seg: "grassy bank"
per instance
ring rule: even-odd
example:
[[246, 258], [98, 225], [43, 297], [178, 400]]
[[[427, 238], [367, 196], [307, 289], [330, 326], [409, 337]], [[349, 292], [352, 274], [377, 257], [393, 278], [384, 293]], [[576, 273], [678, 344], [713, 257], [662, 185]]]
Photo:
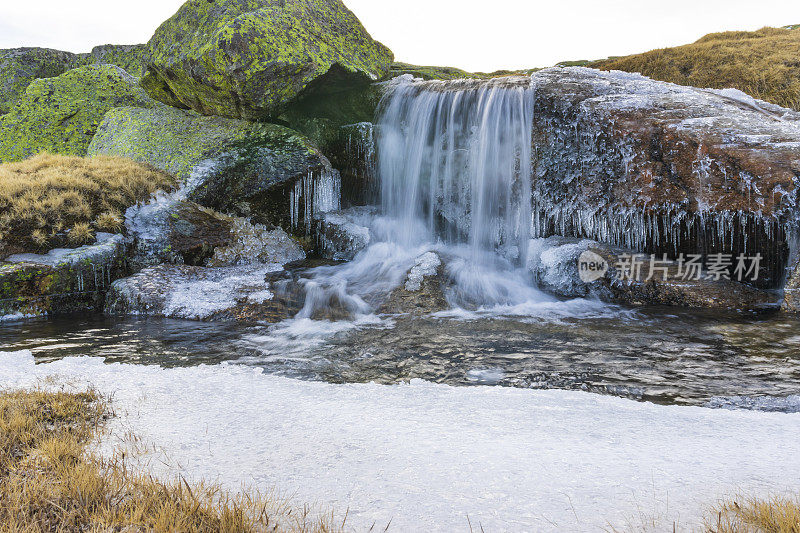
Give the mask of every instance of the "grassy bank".
[[778, 28], [764, 28], [754, 32], [733, 31], [707, 35], [694, 43], [678, 47], [655, 50], [645, 53], [593, 62], [587, 66], [604, 70], [620, 70], [630, 72], [638, 72], [653, 79], [704, 88], [736, 88], [754, 97], [800, 111], [800, 29]]
[[0, 164], [0, 240], [20, 250], [41, 250], [61, 246], [82, 244], [91, 240], [96, 231], [119, 232], [122, 228], [124, 211], [130, 206], [147, 199], [155, 190], [171, 188], [175, 180], [165, 173], [127, 159], [110, 157], [84, 158], [43, 154], [21, 162]]
[[0, 393], [0, 532], [166, 531], [197, 532], [325, 532], [340, 531], [331, 519], [312, 517], [309, 509], [295, 509], [283, 502], [253, 494], [233, 495], [214, 487], [190, 484], [184, 481], [165, 483], [129, 472], [120, 460], [101, 460], [87, 453], [86, 448], [111, 414], [108, 403], [96, 393], [73, 394], [28, 391]]

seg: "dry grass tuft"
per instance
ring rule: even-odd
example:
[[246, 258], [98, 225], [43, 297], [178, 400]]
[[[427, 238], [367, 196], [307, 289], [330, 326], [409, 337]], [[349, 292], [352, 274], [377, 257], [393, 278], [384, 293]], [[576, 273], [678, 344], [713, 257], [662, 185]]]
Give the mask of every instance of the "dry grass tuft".
[[25, 392], [0, 393], [0, 532], [166, 531], [219, 532], [324, 532], [341, 531], [344, 525], [333, 525], [333, 517], [312, 518], [309, 509], [298, 510], [278, 501], [250, 494], [232, 495], [213, 486], [191, 485], [185, 481], [166, 483], [129, 472], [121, 459], [105, 461], [88, 455], [85, 448], [109, 415], [108, 404], [95, 393], [75, 394], [29, 391]]
[[691, 44], [678, 47], [655, 50], [641, 54], [598, 61], [588, 66], [605, 70], [620, 70], [630, 72], [637, 72], [654, 79], [703, 88], [736, 88], [754, 97], [800, 111], [800, 29], [774, 28], [764, 28], [754, 32], [739, 31], [710, 34]]
[[0, 164], [0, 240], [22, 249], [30, 248], [37, 250], [69, 244], [78, 245], [91, 241], [95, 231], [117, 232], [122, 229], [122, 214], [130, 206], [147, 199], [155, 190], [171, 188], [175, 182], [174, 178], [153, 168], [124, 158], [110, 157], [83, 158], [43, 154], [21, 162]]
[[800, 498], [773, 497], [768, 499], [744, 498], [722, 502], [714, 511], [712, 518], [706, 521], [706, 531], [710, 533], [800, 533]]

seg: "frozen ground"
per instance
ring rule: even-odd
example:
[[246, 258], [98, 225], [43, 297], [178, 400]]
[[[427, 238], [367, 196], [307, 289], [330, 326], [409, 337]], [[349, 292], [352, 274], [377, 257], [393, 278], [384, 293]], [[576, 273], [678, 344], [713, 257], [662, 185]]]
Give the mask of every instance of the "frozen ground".
[[191, 478], [218, 480], [235, 489], [245, 484], [278, 489], [303, 501], [349, 513], [348, 524], [357, 531], [365, 531], [375, 522], [380, 532], [391, 519], [390, 531], [469, 531], [467, 516], [477, 531], [530, 531], [595, 531], [610, 523], [617, 526], [638, 525], [640, 513], [659, 520], [657, 530], [671, 530], [671, 520], [679, 520], [681, 531], [697, 523], [701, 509], [722, 495], [740, 491], [751, 494], [800, 489], [800, 415], [660, 406], [578, 392], [525, 390], [494, 387], [454, 387], [417, 382], [398, 386], [367, 384], [337, 385], [280, 378], [236, 365], [174, 369], [104, 363], [98, 358], [69, 359], [35, 367], [30, 352], [0, 353], [0, 387], [27, 386], [52, 375], [77, 386], [88, 381], [113, 396], [119, 418], [112, 422], [111, 444], [129, 429], [162, 449], [147, 459], [157, 474], [181, 472]]

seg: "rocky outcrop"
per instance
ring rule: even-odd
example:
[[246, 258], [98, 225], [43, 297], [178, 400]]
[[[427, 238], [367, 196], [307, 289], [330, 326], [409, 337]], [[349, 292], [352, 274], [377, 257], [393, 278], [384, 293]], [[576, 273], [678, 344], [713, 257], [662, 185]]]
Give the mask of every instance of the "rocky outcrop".
[[0, 115], [8, 113], [25, 91], [32, 81], [36, 79], [56, 77], [73, 68], [79, 59], [78, 55], [67, 52], [42, 48], [18, 48], [12, 49], [0, 50]]
[[88, 149], [89, 155], [107, 155], [122, 156], [151, 165], [177, 176], [184, 185], [186, 198], [213, 209], [249, 218], [258, 223], [281, 226], [287, 229], [310, 230], [312, 221], [318, 213], [338, 208], [338, 196], [333, 198], [338, 179], [328, 160], [307, 138], [285, 127], [272, 124], [256, 124], [244, 121], [219, 117], [206, 117], [193, 112], [162, 106], [148, 109], [128, 107], [111, 110], [105, 117]]
[[6, 262], [0, 262], [0, 316], [7, 315], [41, 316], [101, 310], [103, 304], [105, 292], [113, 281], [126, 273], [125, 249], [121, 235], [99, 234], [97, 243], [76, 249], [58, 249], [43, 255], [33, 254], [22, 254], [10, 257]]
[[27, 88], [24, 95], [9, 113], [0, 117], [0, 162], [18, 161], [44, 151], [58, 154], [84, 156], [91, 141], [106, 112], [115, 107], [126, 106], [152, 107], [159, 104], [150, 99], [134, 78], [118, 67], [111, 65], [100, 65], [77, 68], [53, 78], [35, 80]]
[[[565, 239], [561, 236], [535, 240], [529, 254], [528, 268], [534, 273], [541, 288], [556, 295], [567, 298], [582, 297], [596, 297], [610, 302], [631, 305], [657, 305], [696, 308], [740, 310], [753, 310], [775, 307], [779, 298], [776, 292], [760, 290], [725, 278], [712, 275], [705, 269], [694, 270], [683, 262], [656, 260], [652, 274], [650, 268], [650, 257], [632, 251], [601, 244], [590, 240]], [[586, 275], [587, 270], [581, 271], [581, 264], [586, 265], [589, 259], [604, 266], [593, 275]], [[639, 266], [633, 261], [633, 257], [637, 258]]]
[[[656, 82], [638, 75], [578, 68], [552, 68], [535, 73], [534, 168], [534, 220], [537, 233], [589, 238], [618, 246], [677, 257], [680, 252], [709, 255], [720, 252], [764, 256], [761, 284], [772, 287], [780, 283], [788, 255], [787, 228], [794, 222], [797, 203], [795, 180], [800, 174], [800, 114], [751, 98], [735, 90], [710, 91]], [[509, 78], [509, 83], [528, 84], [528, 80]]]
[[306, 90], [329, 94], [380, 79], [388, 70], [393, 56], [388, 49], [372, 39], [357, 19], [340, 0], [227, 0], [212, 2], [205, 0], [188, 0], [176, 14], [160, 26], [149, 43], [149, 57], [142, 83], [153, 97], [175, 107], [191, 108], [201, 113], [253, 120], [278, 115], [283, 107]]

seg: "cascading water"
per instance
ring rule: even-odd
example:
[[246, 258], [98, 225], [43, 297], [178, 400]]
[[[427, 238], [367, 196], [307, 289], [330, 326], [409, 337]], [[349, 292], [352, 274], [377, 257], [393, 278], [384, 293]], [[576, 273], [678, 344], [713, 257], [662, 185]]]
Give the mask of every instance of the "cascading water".
[[406, 274], [424, 254], [432, 251], [442, 258], [448, 280], [447, 300], [453, 307], [475, 310], [501, 309], [516, 314], [556, 303], [554, 299], [537, 289], [527, 265], [531, 234], [531, 154], [535, 88], [530, 78], [515, 77], [492, 80], [420, 81], [407, 76], [393, 80], [381, 105], [376, 132], [377, 170], [381, 191], [381, 210], [369, 223], [373, 243], [345, 265], [316, 269], [306, 283], [306, 304], [299, 317], [311, 318], [332, 307], [344, 308], [352, 315], [365, 315], [373, 311], [380, 298], [401, 285]]

